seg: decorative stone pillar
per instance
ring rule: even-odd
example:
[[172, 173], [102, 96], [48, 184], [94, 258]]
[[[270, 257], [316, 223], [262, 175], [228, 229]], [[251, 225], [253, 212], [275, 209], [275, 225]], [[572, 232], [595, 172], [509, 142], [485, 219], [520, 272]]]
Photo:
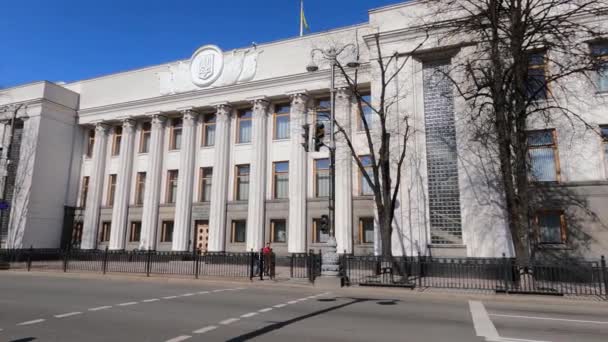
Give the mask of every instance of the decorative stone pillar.
[[208, 250], [212, 252], [220, 252], [225, 250], [225, 241], [226, 231], [225, 227], [226, 221], [226, 211], [229, 177], [230, 128], [230, 118], [232, 109], [230, 105], [226, 104], [221, 104], [216, 107], [216, 122], [215, 139], [214, 158], [210, 204]]
[[125, 249], [125, 243], [127, 224], [127, 216], [129, 204], [129, 197], [131, 186], [132, 169], [133, 163], [135, 127], [135, 121], [127, 118], [123, 123], [119, 162], [119, 170], [116, 188], [115, 199], [112, 214], [112, 224], [109, 248], [115, 250]]
[[[352, 180], [353, 174], [352, 165], [353, 161], [352, 157], [352, 153], [345, 140], [339, 133], [336, 137], [335, 192], [335, 233], [338, 253], [351, 253], [353, 249], [352, 242], [353, 223], [352, 220]], [[351, 95], [348, 88], [338, 88], [336, 94], [335, 112], [336, 120], [344, 129], [347, 135], [351, 137]]]
[[250, 174], [248, 212], [246, 243], [246, 247], [248, 251], [252, 249], [256, 251], [262, 248], [264, 244], [264, 217], [265, 211], [266, 177], [267, 125], [266, 121], [269, 103], [266, 99], [257, 99], [253, 101], [252, 144], [253, 144], [252, 153], [252, 158], [250, 168]]
[[83, 225], [83, 231], [81, 245], [81, 249], [95, 249], [97, 246], [97, 236], [99, 217], [103, 191], [104, 178], [108, 133], [109, 126], [100, 122], [95, 129], [95, 138], [93, 150], [91, 171], [88, 196], [87, 197]]
[[139, 249], [155, 249], [156, 245], [156, 237], [158, 217], [158, 211], [160, 200], [161, 180], [162, 164], [164, 148], [164, 129], [166, 117], [157, 114], [153, 116], [151, 130], [148, 168], [146, 176], [143, 211], [142, 218], [142, 232]]
[[192, 243], [190, 233], [191, 219], [193, 196], [193, 187], [195, 176], [195, 168], [196, 136], [196, 127], [198, 114], [190, 109], [182, 111], [183, 117], [182, 140], [180, 155], [180, 164], [177, 189], [175, 211], [175, 227], [172, 242], [172, 251], [187, 251]]
[[291, 95], [290, 126], [291, 126], [290, 145], [289, 174], [289, 198], [288, 253], [306, 253], [306, 220], [307, 168], [307, 153], [302, 145], [303, 126], [306, 122], [307, 106], [308, 97], [304, 92]]

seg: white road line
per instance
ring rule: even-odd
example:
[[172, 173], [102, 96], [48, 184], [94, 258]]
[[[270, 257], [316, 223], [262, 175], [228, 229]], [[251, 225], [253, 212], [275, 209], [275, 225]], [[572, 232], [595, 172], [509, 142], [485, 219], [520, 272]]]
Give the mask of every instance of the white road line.
[[477, 336], [495, 340], [501, 339], [494, 325], [490, 319], [484, 306], [480, 301], [474, 301], [470, 300], [469, 305], [475, 331]]
[[526, 316], [516, 315], [494, 314], [490, 314], [490, 316], [504, 317], [511, 318], [531, 319], [538, 320], [564, 321], [565, 322], [585, 323], [596, 324], [608, 324], [608, 321], [601, 321], [579, 320], [570, 319], [554, 318], [548, 317]]
[[183, 294], [180, 296], [185, 297], [192, 296], [195, 294], [193, 293], [185, 293], [187, 294]]
[[249, 312], [251, 313], [244, 314], [239, 317], [243, 318], [248, 318], [254, 316], [258, 314], [257, 312]]
[[161, 297], [164, 299], [173, 299], [178, 297], [176, 296], [169, 296], [165, 297]]
[[156, 298], [151, 298], [153, 299], [147, 299], [141, 301], [145, 303], [160, 301], [160, 299]]
[[210, 292], [208, 291], [200, 291], [202, 292], [198, 292], [198, 294], [207, 294]]
[[217, 326], [209, 326], [193, 331], [193, 333], [200, 334], [206, 333], [213, 330], [217, 329]]
[[128, 306], [137, 304], [137, 302], [128, 302], [124, 303], [116, 304], [119, 306]]
[[239, 318], [231, 318], [224, 320], [218, 323], [224, 325], [228, 325], [238, 321], [241, 319]]
[[287, 304], [294, 304], [298, 302], [299, 301], [293, 300], [292, 301], [288, 301]]
[[87, 310], [92, 311], [96, 311], [108, 309], [113, 307], [111, 306], [99, 306], [101, 307], [90, 308]]
[[266, 308], [258, 310], [258, 312], [263, 313], [268, 312], [274, 309], [272, 308]]
[[63, 318], [72, 316], [82, 314], [82, 312], [71, 312], [69, 313], [68, 313], [56, 315], [53, 317], [59, 318]]
[[33, 320], [19, 323], [17, 325], [21, 326], [25, 325], [29, 325], [43, 322], [46, 320], [44, 319], [35, 319], [37, 320]]
[[192, 337], [193, 336], [185, 335], [181, 335], [183, 336], [179, 336], [166, 341], [167, 342], [178, 342], [186, 340]]
[[278, 304], [276, 305], [272, 306], [275, 308], [281, 308], [287, 306], [287, 304]]
[[214, 293], [226, 291], [225, 289], [218, 289], [216, 290], [211, 291]]

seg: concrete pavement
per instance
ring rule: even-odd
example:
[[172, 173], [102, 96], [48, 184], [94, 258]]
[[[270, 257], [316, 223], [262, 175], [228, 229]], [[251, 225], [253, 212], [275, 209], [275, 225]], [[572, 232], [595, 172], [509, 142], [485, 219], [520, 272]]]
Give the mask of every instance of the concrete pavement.
[[310, 287], [266, 286], [244, 282], [166, 281], [142, 281], [138, 279], [61, 277], [4, 272], [0, 276], [0, 341], [171, 341], [457, 341], [606, 341], [608, 334], [608, 304], [532, 298], [528, 301], [519, 297], [512, 302], [509, 298], [433, 295], [415, 296], [410, 290], [346, 289], [323, 290]]

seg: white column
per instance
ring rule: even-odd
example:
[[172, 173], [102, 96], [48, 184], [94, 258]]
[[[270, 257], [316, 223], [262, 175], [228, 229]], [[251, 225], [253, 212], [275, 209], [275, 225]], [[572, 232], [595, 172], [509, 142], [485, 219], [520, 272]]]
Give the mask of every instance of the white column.
[[125, 244], [127, 224], [127, 216], [129, 204], [129, 198], [131, 183], [134, 150], [135, 120], [127, 119], [123, 121], [121, 143], [120, 150], [118, 179], [117, 180], [115, 198], [112, 215], [111, 228], [111, 233], [109, 247], [110, 249], [119, 250], [125, 248]]
[[266, 171], [266, 163], [267, 137], [266, 120], [269, 103], [266, 99], [255, 99], [253, 103], [252, 142], [253, 146], [252, 151], [252, 158], [250, 168], [250, 176], [248, 210], [246, 245], [248, 251], [252, 249], [257, 251], [263, 247], [264, 243], [264, 225], [266, 181], [267, 176]]
[[[351, 253], [353, 249], [352, 242], [352, 233], [353, 229], [352, 214], [352, 179], [353, 175], [352, 166], [352, 153], [344, 138], [339, 135], [336, 138], [335, 193], [335, 231], [338, 253]], [[350, 94], [347, 88], [338, 88], [336, 95], [336, 120], [344, 129], [347, 135], [351, 137], [351, 105]]]
[[306, 122], [307, 106], [308, 96], [302, 92], [291, 96], [290, 126], [291, 126], [290, 145], [289, 174], [289, 209], [288, 232], [288, 253], [302, 253], [306, 252], [306, 217], [307, 171], [307, 153], [302, 145], [302, 137], [303, 131], [302, 127]]
[[88, 194], [87, 198], [83, 224], [83, 231], [81, 245], [81, 249], [94, 249], [97, 245], [97, 235], [101, 201], [103, 192], [104, 177], [108, 132], [109, 126], [99, 122], [95, 129], [95, 138], [92, 159], [93, 157]]
[[172, 242], [172, 251], [188, 251], [191, 242], [190, 231], [193, 195], [193, 187], [195, 175], [194, 167], [196, 147], [196, 127], [198, 114], [192, 110], [188, 109], [183, 111], [182, 141], [180, 155], [180, 162], [175, 210], [175, 226]]
[[216, 115], [215, 141], [213, 170], [211, 191], [209, 221], [209, 233], [208, 250], [212, 252], [220, 252], [225, 250], [225, 241], [226, 231], [225, 227], [226, 219], [226, 211], [229, 177], [230, 127], [230, 119], [232, 108], [227, 104], [221, 104], [217, 106]]
[[142, 232], [139, 249], [154, 249], [156, 246], [156, 238], [158, 215], [158, 210], [160, 201], [161, 179], [162, 164], [164, 148], [163, 140], [166, 117], [159, 115], [154, 115], [152, 122], [149, 153], [148, 168], [146, 176], [144, 199], [142, 218]]

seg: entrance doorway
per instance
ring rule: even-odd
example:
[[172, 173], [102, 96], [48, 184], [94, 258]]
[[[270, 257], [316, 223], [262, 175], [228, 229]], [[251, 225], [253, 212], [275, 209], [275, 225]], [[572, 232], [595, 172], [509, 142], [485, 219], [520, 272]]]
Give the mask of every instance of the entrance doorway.
[[208, 248], [208, 243], [209, 227], [208, 220], [197, 220], [195, 223], [195, 248], [202, 253], [206, 252]]

